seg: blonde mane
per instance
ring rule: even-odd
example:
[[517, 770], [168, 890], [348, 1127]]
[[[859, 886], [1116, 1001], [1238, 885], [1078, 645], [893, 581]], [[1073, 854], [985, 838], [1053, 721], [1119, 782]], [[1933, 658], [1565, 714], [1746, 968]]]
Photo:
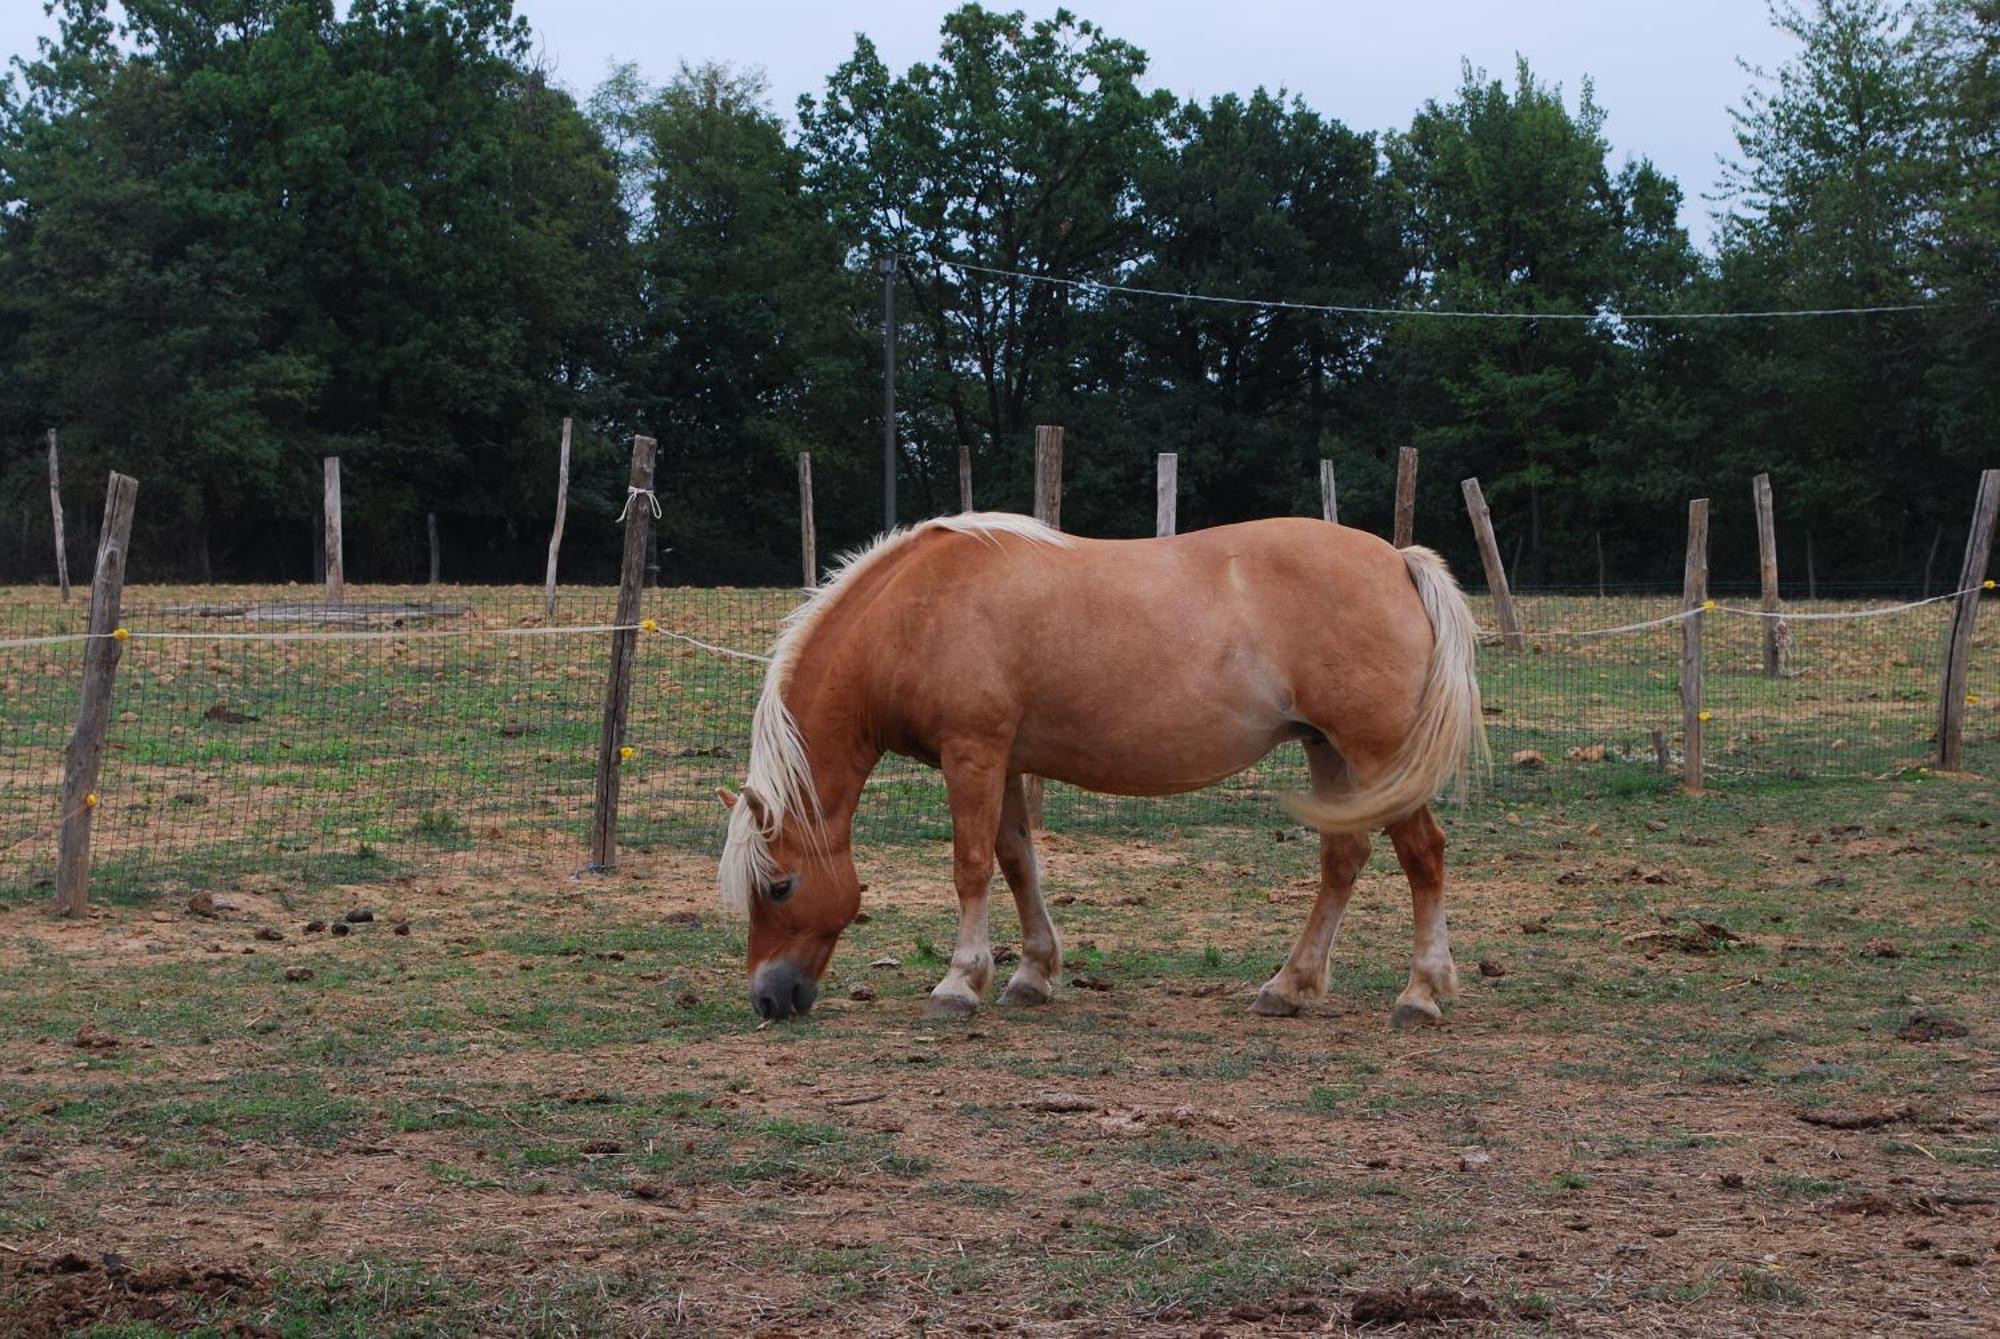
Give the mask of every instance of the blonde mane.
[[782, 695], [805, 643], [842, 594], [862, 573], [921, 533], [941, 529], [978, 536], [997, 546], [1001, 534], [1060, 548], [1074, 540], [1031, 517], [1007, 513], [966, 513], [933, 519], [885, 533], [865, 547], [842, 556], [826, 579], [783, 621], [752, 717], [750, 759], [743, 795], [754, 795], [765, 817], [761, 827], [750, 803], [741, 800], [731, 808], [717, 885], [723, 906], [740, 915], [747, 913], [753, 891], [778, 875], [769, 847], [786, 822], [796, 817], [808, 822], [808, 839], [818, 841], [823, 818], [803, 739]]

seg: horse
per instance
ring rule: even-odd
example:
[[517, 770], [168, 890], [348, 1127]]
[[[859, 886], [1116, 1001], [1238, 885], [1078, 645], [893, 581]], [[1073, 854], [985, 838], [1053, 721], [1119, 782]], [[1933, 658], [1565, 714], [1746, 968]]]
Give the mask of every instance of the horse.
[[1437, 1023], [1457, 984], [1443, 907], [1445, 838], [1429, 806], [1450, 781], [1462, 788], [1486, 741], [1474, 662], [1478, 631], [1456, 582], [1438, 554], [1314, 519], [1276, 517], [1155, 539], [1105, 540], [1074, 537], [1017, 514], [967, 512], [892, 531], [852, 556], [782, 625], [752, 718], [748, 776], [739, 793], [718, 792], [729, 813], [717, 884], [723, 905], [749, 919], [747, 971], [752, 1008], [767, 1021], [808, 1013], [840, 936], [861, 907], [850, 829], [864, 782], [886, 752], [941, 769], [951, 810], [959, 931], [948, 971], [927, 999], [928, 1016], [969, 1016], [982, 1007], [993, 971], [987, 896], [996, 863], [1014, 897], [1024, 940], [1002, 1004], [1044, 1005], [1060, 979], [1061, 943], [1043, 897], [1022, 778], [1033, 774], [1103, 793], [1154, 796], [1196, 791], [1249, 767], [1288, 739], [1304, 744], [1311, 790], [1288, 805], [1321, 833], [1319, 893], [1289, 958], [1254, 998], [1256, 1014], [1288, 1017], [1325, 991], [1332, 941], [1376, 830], [1386, 830], [1412, 892], [1415, 949], [1408, 983], [1391, 1012], [1398, 1025]]

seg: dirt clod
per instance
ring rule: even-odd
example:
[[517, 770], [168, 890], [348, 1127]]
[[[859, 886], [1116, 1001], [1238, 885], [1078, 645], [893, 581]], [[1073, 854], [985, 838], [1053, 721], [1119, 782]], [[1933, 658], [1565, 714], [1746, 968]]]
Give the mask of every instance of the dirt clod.
[[1507, 975], [1507, 968], [1500, 962], [1489, 959], [1481, 959], [1478, 964], [1478, 971], [1483, 978], [1499, 978]]
[[1860, 954], [1864, 957], [1886, 959], [1898, 959], [1904, 956], [1902, 950], [1890, 941], [1878, 938], [1867, 941]]
[[1350, 1313], [1351, 1322], [1357, 1326], [1432, 1325], [1458, 1320], [1489, 1319], [1495, 1314], [1492, 1307], [1484, 1298], [1443, 1287], [1429, 1287], [1424, 1289], [1366, 1290], [1356, 1294]]
[[1073, 978], [1071, 983], [1074, 987], [1095, 992], [1108, 992], [1114, 989], [1113, 983], [1103, 977], [1091, 975]]
[[1920, 1010], [1911, 1015], [1897, 1033], [1899, 1039], [1910, 1042], [1927, 1043], [1949, 1038], [1959, 1038], [1969, 1035], [1969, 1029], [1965, 1024], [1945, 1016]]
[[259, 927], [255, 932], [254, 937], [261, 941], [270, 942], [279, 942], [284, 940], [286, 935], [272, 927]]
[[[399, 922], [393, 928], [393, 933], [398, 936], [408, 936], [411, 932], [410, 925], [406, 922]], [[623, 955], [614, 955], [620, 959]]]
[[351, 934], [351, 928], [346, 922], [335, 922], [331, 927], [331, 934], [335, 937], [344, 937]]
[[1861, 1130], [1878, 1128], [1910, 1119], [1914, 1113], [1913, 1108], [1904, 1104], [1892, 1107], [1867, 1110], [1841, 1109], [1817, 1109], [1798, 1112], [1798, 1117], [1803, 1123], [1839, 1130]]
[[315, 975], [313, 969], [300, 966], [288, 967], [284, 974], [286, 980], [296, 982], [311, 981]]
[[304, 933], [316, 933], [323, 932], [326, 928], [326, 921], [315, 919], [307, 922], [303, 927]]
[[849, 990], [849, 998], [856, 1001], [867, 1002], [876, 1000], [876, 991], [871, 987], [865, 984], [857, 984]]
[[1038, 1094], [1020, 1103], [1024, 1108], [1031, 1111], [1051, 1113], [1071, 1113], [1094, 1112], [1102, 1109], [1102, 1104], [1095, 1099], [1070, 1091], [1058, 1090]]
[[201, 891], [190, 896], [186, 904], [187, 909], [190, 914], [208, 918], [217, 916], [217, 907], [213, 894], [207, 891]]
[[121, 1044], [119, 1039], [101, 1030], [95, 1024], [87, 1023], [80, 1028], [73, 1041], [75, 1047], [88, 1050], [108, 1050], [116, 1048]]
[[364, 908], [356, 908], [347, 912], [343, 918], [344, 922], [351, 925], [355, 924], [372, 923], [375, 919], [375, 915], [372, 909]]

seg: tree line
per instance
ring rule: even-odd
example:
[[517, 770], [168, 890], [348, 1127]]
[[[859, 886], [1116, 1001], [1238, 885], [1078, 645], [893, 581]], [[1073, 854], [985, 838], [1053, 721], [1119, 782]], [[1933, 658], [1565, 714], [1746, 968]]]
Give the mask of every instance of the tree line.
[[[1749, 477], [1773, 474], [1786, 575], [1828, 583], [1950, 581], [1978, 469], [2000, 459], [2000, 0], [1771, 0], [1800, 53], [1777, 71], [1747, 70], [1712, 250], [1697, 250], [1679, 222], [1685, 188], [1642, 157], [1614, 164], [1595, 91], [1472, 69], [1395, 130], [1358, 130], [1280, 90], [1185, 101], [1150, 86], [1142, 49], [1065, 10], [1043, 18], [967, 5], [944, 18], [936, 58], [892, 72], [865, 36], [788, 122], [752, 72], [698, 65], [655, 87], [624, 65], [580, 102], [535, 62], [533, 33], [503, 0], [263, 0], [58, 0], [59, 37], [14, 64], [0, 122], [0, 577], [34, 580], [50, 572], [44, 432], [60, 429], [69, 507], [87, 515], [106, 467], [142, 478], [136, 572], [163, 578], [307, 578], [320, 457], [342, 457], [351, 571], [368, 580], [418, 577], [434, 511], [453, 579], [534, 579], [551, 518], [560, 420], [578, 422], [566, 573], [601, 580], [615, 564], [625, 442], [641, 431], [660, 440], [662, 580], [789, 583], [797, 578], [796, 454], [811, 451], [823, 541], [858, 543], [881, 523], [881, 257], [892, 258], [897, 310], [899, 483], [904, 519], [956, 508], [962, 452], [981, 507], [1027, 508], [1035, 423], [1067, 427], [1066, 525], [1085, 534], [1149, 533], [1153, 455], [1179, 453], [1182, 528], [1317, 509], [1317, 460], [1334, 459], [1344, 520], [1386, 531], [1397, 448], [1420, 447], [1419, 535], [1476, 575], [1457, 481], [1480, 476], [1518, 582], [1668, 579], [1678, 574], [1685, 498], [1714, 495], [1716, 574], [1755, 572]], [[1795, 319], [1640, 319], [1780, 311], [1907, 308]], [[1280, 308], [1137, 296], [1133, 290], [1301, 303]]]

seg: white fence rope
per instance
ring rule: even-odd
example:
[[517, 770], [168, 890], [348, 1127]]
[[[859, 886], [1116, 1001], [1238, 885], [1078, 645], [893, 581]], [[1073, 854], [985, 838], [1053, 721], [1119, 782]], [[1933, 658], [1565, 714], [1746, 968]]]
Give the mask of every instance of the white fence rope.
[[[105, 634], [77, 633], [0, 640], [0, 650], [79, 643], [106, 637], [122, 640], [284, 642], [339, 642], [566, 636], [628, 631], [655, 633], [721, 656], [768, 664], [771, 657], [715, 644], [658, 625], [653, 619], [632, 625], [586, 625], [492, 629], [386, 629], [362, 631], [230, 632], [152, 632], [120, 628]], [[1547, 638], [1586, 638], [1612, 636], [1671, 625], [1704, 613], [1759, 619], [1835, 621], [1870, 619], [1896, 614], [1995, 588], [1994, 580], [1955, 591], [1884, 607], [1845, 611], [1809, 612], [1790, 610], [1771, 612], [1709, 601], [1705, 606], [1678, 611], [1652, 619], [1597, 629], [1520, 629], [1520, 635]], [[1499, 640], [1503, 635], [1498, 629], [1480, 628], [1482, 640]]]

